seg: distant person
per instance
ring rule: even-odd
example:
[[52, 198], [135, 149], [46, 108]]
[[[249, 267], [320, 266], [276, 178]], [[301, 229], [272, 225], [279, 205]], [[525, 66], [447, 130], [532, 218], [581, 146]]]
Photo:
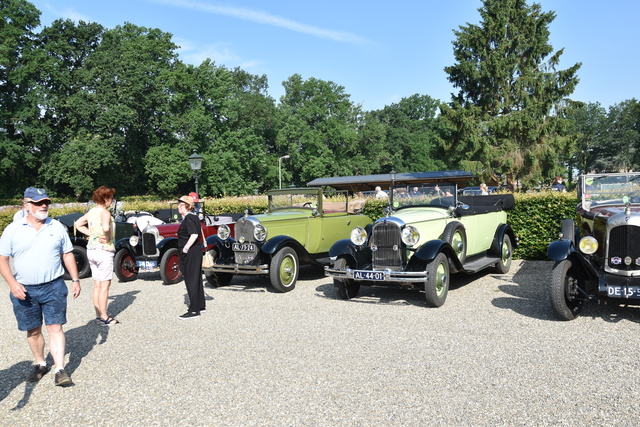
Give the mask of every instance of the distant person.
[[[27, 332], [27, 342], [36, 362], [27, 381], [36, 382], [50, 371], [45, 360], [45, 338], [42, 332], [43, 318], [48, 333], [49, 341], [49, 351], [53, 359], [55, 369], [54, 385], [59, 386], [70, 386], [72, 382], [64, 367], [66, 341], [62, 326], [67, 322], [66, 314], [68, 289], [63, 277], [64, 273], [63, 262], [72, 279], [72, 296], [77, 299], [81, 290], [75, 258], [72, 252], [73, 248], [66, 227], [56, 220], [49, 218], [48, 208], [51, 201], [44, 189], [29, 187], [24, 194], [27, 216], [21, 220], [10, 224], [5, 228], [0, 239], [0, 273], [10, 288], [10, 296], [19, 330]], [[13, 273], [9, 261], [11, 256], [13, 260]]]
[[553, 182], [552, 186], [552, 190], [555, 191], [566, 192], [566, 188], [564, 184], [563, 183], [563, 178], [560, 176], [556, 176]]
[[96, 315], [96, 322], [101, 325], [107, 326], [120, 323], [117, 319], [108, 314], [107, 309], [109, 291], [114, 269], [115, 239], [115, 223], [108, 208], [112, 203], [115, 189], [100, 185], [92, 194], [92, 200], [97, 204], [74, 223], [75, 228], [80, 232], [88, 236], [87, 251], [87, 257], [91, 269], [94, 285], [92, 299]]
[[198, 318], [201, 312], [205, 310], [205, 300], [203, 283], [202, 278], [202, 261], [203, 255], [200, 236], [201, 232], [201, 223], [194, 211], [195, 207], [195, 202], [191, 196], [182, 196], [178, 201], [178, 212], [182, 215], [183, 219], [178, 230], [178, 248], [180, 252], [180, 270], [183, 276], [188, 295], [189, 301], [188, 312], [178, 317], [181, 319], [187, 319]]
[[385, 191], [382, 190], [380, 186], [376, 186], [375, 189], [375, 197], [378, 199], [388, 199], [389, 196], [388, 195]]
[[421, 195], [420, 190], [419, 192], [419, 187], [412, 187], [411, 191], [410, 192], [410, 196], [413, 197], [420, 197]]
[[480, 187], [481, 193], [481, 195], [487, 195], [489, 194], [487, 185], [485, 183], [481, 183], [479, 187]]

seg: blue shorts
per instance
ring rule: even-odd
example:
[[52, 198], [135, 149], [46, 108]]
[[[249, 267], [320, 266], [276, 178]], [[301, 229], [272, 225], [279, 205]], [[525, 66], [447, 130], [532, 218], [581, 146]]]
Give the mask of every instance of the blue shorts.
[[27, 331], [41, 326], [43, 322], [43, 316], [46, 325], [66, 324], [66, 317], [68, 288], [62, 277], [42, 285], [23, 285], [26, 289], [26, 298], [21, 300], [10, 294], [15, 316], [17, 320], [19, 330], [23, 331]]

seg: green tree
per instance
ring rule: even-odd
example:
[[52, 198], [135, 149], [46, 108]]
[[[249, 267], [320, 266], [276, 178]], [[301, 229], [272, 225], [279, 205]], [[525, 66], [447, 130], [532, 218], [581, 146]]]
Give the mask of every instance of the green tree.
[[371, 152], [370, 157], [377, 157], [380, 170], [388, 171], [394, 168], [397, 172], [404, 171], [430, 171], [446, 169], [448, 165], [440, 147], [440, 120], [437, 115], [440, 102], [426, 95], [416, 94], [385, 107], [381, 110], [373, 112], [367, 120], [376, 119], [383, 123], [386, 131], [385, 146], [379, 153]]
[[615, 172], [631, 170], [638, 170], [640, 166], [640, 104], [635, 98], [617, 104], [610, 107], [606, 117], [605, 130], [598, 137], [594, 149], [594, 156], [589, 164], [589, 168], [600, 171]]
[[33, 31], [40, 23], [40, 12], [29, 2], [22, 0], [3, 0], [0, 4], [0, 194], [9, 197], [17, 196], [26, 185], [41, 184], [36, 180], [39, 163], [39, 158], [33, 144], [33, 138], [29, 127], [39, 116], [39, 110], [34, 92], [37, 87], [35, 83], [39, 64], [36, 47], [36, 37]]
[[280, 108], [283, 120], [277, 139], [277, 156], [291, 155], [287, 168], [283, 168], [283, 182], [301, 185], [315, 178], [329, 176], [351, 175], [353, 171], [352, 160], [358, 153], [357, 123], [361, 112], [360, 108], [353, 105], [343, 86], [313, 78], [304, 81], [300, 75], [295, 74], [284, 82], [285, 94], [281, 99]]
[[549, 26], [555, 18], [555, 12], [542, 12], [539, 3], [528, 6], [526, 0], [483, 0], [483, 5], [479, 10], [482, 19], [480, 25], [468, 24], [455, 31], [454, 52], [455, 64], [445, 68], [449, 81], [460, 90], [449, 104], [441, 107], [447, 130], [444, 140], [452, 161], [461, 167], [498, 180], [503, 176], [512, 189], [518, 180], [528, 185], [550, 177], [567, 166], [560, 164], [560, 157], [570, 154], [575, 137], [567, 134], [568, 119], [564, 117], [568, 103], [567, 97], [573, 92], [578, 81], [576, 74], [582, 64], [578, 63], [565, 70], [556, 70], [564, 49], [554, 52], [549, 42]]
[[570, 116], [572, 123], [569, 132], [577, 134], [576, 148], [568, 162], [570, 169], [575, 169], [583, 173], [590, 172], [595, 166], [595, 162], [599, 154], [595, 151], [606, 133], [606, 122], [607, 118], [606, 111], [599, 103], [588, 103], [583, 104], [576, 108]]

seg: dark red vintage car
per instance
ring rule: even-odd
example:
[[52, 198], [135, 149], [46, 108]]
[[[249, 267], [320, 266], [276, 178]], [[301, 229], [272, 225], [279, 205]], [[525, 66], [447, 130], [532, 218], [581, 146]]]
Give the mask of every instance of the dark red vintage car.
[[[180, 225], [181, 219], [177, 212], [176, 204], [172, 204], [170, 209], [168, 222], [159, 223], [151, 217], [145, 216], [139, 218], [134, 226], [134, 234], [125, 239], [121, 239], [116, 242], [116, 252], [114, 262], [115, 273], [119, 280], [125, 282], [135, 280], [140, 272], [159, 271], [164, 284], [174, 284], [182, 280], [182, 274], [179, 267], [179, 258], [177, 232]], [[205, 213], [204, 203], [201, 203], [201, 211], [199, 215], [203, 232], [206, 238], [217, 234], [219, 225], [226, 224], [233, 232], [235, 220], [243, 214], [209, 215]]]
[[573, 219], [566, 219], [562, 221], [560, 238], [549, 245], [548, 256], [556, 262], [553, 268], [549, 296], [554, 313], [560, 320], [573, 320], [579, 315], [585, 302], [607, 299], [628, 304], [640, 304], [640, 173], [605, 173], [582, 175], [579, 188], [581, 201], [577, 208], [577, 222]]

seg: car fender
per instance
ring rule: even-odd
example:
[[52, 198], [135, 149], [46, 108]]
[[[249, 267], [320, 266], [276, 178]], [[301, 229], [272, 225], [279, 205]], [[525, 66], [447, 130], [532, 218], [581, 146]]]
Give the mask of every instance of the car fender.
[[561, 239], [553, 241], [549, 245], [547, 251], [547, 256], [552, 260], [558, 262], [567, 259], [571, 253], [576, 251], [575, 247], [571, 240], [567, 239]]
[[349, 239], [343, 239], [334, 243], [330, 249], [329, 256], [331, 258], [332, 262], [341, 257], [346, 257], [355, 262], [356, 269], [363, 265], [371, 263], [371, 251], [369, 246], [360, 246], [356, 245]]
[[235, 239], [230, 237], [225, 240], [221, 239], [217, 234], [206, 238], [206, 249], [209, 250], [214, 247], [217, 249], [219, 255], [219, 259], [227, 259], [234, 260], [234, 253], [232, 249]]
[[518, 246], [518, 241], [510, 225], [506, 224], [501, 224], [497, 229], [492, 242], [490, 249], [491, 252], [500, 256], [502, 253], [502, 242], [505, 234], [507, 234], [510, 238], [513, 250]]
[[432, 240], [427, 242], [418, 249], [411, 258], [406, 269], [413, 270], [422, 269], [424, 264], [433, 260], [440, 252], [445, 253], [451, 263], [455, 265], [458, 270], [462, 269], [462, 265], [456, 255], [454, 250], [448, 242], [441, 240]]
[[87, 239], [83, 237], [70, 237], [70, 242], [71, 240], [72, 245], [86, 248], [88, 243]]
[[310, 255], [306, 249], [296, 240], [288, 236], [280, 235], [282, 236], [276, 236], [268, 240], [261, 248], [261, 252], [270, 256], [272, 256], [276, 253], [283, 247], [287, 246], [292, 248], [297, 254], [299, 259], [301, 259], [311, 263], [315, 262], [314, 258]]

